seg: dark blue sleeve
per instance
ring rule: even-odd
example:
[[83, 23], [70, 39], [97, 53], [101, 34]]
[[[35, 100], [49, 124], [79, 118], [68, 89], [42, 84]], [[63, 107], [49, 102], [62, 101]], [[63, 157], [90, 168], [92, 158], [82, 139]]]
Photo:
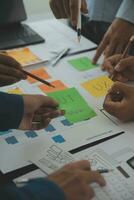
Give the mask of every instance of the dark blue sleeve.
[[23, 99], [21, 95], [17, 95], [9, 94], [1, 92], [0, 93], [0, 131], [2, 131], [10, 129], [14, 129], [18, 128], [19, 125], [21, 121], [23, 115], [24, 109]]
[[0, 199], [5, 200], [32, 200], [65, 200], [65, 196], [63, 192], [56, 184], [51, 181], [50, 181], [47, 179], [36, 179], [28, 182], [25, 186], [21, 188], [17, 188], [14, 184], [11, 184], [7, 186], [0, 188]]

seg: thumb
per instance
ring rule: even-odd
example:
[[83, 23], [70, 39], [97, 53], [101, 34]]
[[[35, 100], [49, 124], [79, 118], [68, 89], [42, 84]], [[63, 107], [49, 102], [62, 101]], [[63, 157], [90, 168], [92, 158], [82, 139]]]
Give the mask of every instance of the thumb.
[[132, 88], [134, 87], [121, 82], [115, 82], [110, 91], [110, 94], [114, 93], [113, 94], [119, 93], [118, 92], [122, 94], [123, 97], [128, 97], [131, 93], [132, 90], [132, 93], [134, 89]]
[[40, 100], [41, 100], [42, 107], [51, 107], [55, 108], [59, 106], [58, 102], [52, 98], [47, 96], [40, 96]]
[[117, 72], [121, 72], [128, 68], [134, 67], [134, 56], [131, 56], [127, 58], [121, 60], [117, 66], [116, 65], [115, 69]]
[[82, 13], [87, 14], [88, 12], [87, 4], [85, 0], [82, 0], [81, 11]]

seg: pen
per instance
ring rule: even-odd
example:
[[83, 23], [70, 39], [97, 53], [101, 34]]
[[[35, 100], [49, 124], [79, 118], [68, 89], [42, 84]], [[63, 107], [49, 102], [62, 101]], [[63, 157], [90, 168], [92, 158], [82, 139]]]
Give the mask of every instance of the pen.
[[114, 170], [112, 169], [99, 169], [97, 170], [100, 174], [112, 172]]
[[[134, 36], [131, 36], [131, 37], [122, 55], [120, 59], [120, 61], [126, 57], [127, 53], [128, 53], [131, 46], [134, 41]], [[116, 72], [114, 69], [112, 76], [111, 75], [111, 80], [114, 80], [116, 73]]]
[[36, 80], [41, 82], [42, 83], [47, 85], [48, 86], [55, 88], [55, 86], [48, 82], [33, 74], [27, 71], [23, 70], [21, 70], [23, 73], [31, 77]]
[[65, 48], [56, 58], [51, 64], [54, 66], [58, 63], [56, 62], [60, 62], [58, 61], [67, 54], [70, 50], [70, 48]]
[[78, 15], [77, 28], [77, 32], [78, 42], [80, 42], [81, 36], [81, 0], [78, 0]]

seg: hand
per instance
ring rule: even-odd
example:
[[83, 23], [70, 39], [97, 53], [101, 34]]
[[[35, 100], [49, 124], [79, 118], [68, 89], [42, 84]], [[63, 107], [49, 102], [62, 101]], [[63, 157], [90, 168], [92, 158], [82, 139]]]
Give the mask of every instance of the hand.
[[119, 54], [123, 52], [130, 38], [134, 33], [134, 24], [128, 22], [122, 19], [118, 19], [118, 18], [114, 20], [112, 24], [109, 28], [104, 37], [98, 48], [94, 58], [93, 57], [93, 62], [95, 65], [103, 52], [105, 54], [105, 58], [109, 57], [115, 54]]
[[91, 186], [88, 185], [95, 182], [101, 186], [105, 186], [106, 183], [105, 182], [104, 178], [98, 172], [90, 170], [90, 163], [87, 161], [80, 161], [78, 162], [77, 162], [70, 164], [67, 165], [60, 170], [53, 174], [47, 177], [51, 180], [57, 184], [64, 192], [67, 200], [87, 200], [91, 199], [95, 195], [93, 190]]
[[104, 102], [104, 108], [107, 112], [116, 117], [120, 120], [120, 121], [125, 122], [132, 120], [134, 120], [134, 87], [132, 86], [127, 85], [123, 83], [117, 82], [116, 82], [111, 89], [107, 95]]
[[20, 130], [38, 130], [47, 127], [51, 120], [52, 119], [65, 114], [65, 112], [58, 109], [58, 103], [54, 100], [52, 98], [41, 95], [23, 95], [24, 107], [24, 112], [22, 120], [19, 127]]
[[112, 75], [114, 70], [115, 70], [114, 80], [116, 80], [121, 82], [134, 81], [134, 56], [130, 56], [121, 60], [120, 61], [121, 55], [122, 54], [117, 54], [119, 55], [112, 56], [107, 59], [106, 58], [102, 66], [103, 68], [104, 69], [108, 71], [110, 75]]
[[20, 70], [22, 69], [19, 63], [12, 58], [6, 55], [2, 54], [0, 54], [0, 86], [4, 86], [7, 85], [12, 84], [21, 80], [21, 79], [25, 79], [27, 78], [26, 75], [23, 74]]
[[[73, 26], [77, 26], [78, 10], [78, 0], [50, 0], [50, 6], [56, 18], [60, 19], [63, 18], [68, 18], [70, 19]], [[82, 0], [81, 10], [83, 14], [84, 13], [87, 14], [88, 12], [87, 7], [86, 0]]]

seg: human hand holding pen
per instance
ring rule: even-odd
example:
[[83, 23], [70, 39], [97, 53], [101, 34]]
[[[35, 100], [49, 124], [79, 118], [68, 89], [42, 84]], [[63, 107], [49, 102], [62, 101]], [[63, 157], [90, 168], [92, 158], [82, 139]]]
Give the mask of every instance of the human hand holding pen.
[[116, 55], [112, 56], [107, 59], [106, 58], [102, 66], [104, 70], [108, 71], [108, 73], [109, 73], [111, 77], [115, 69], [116, 72], [114, 78], [114, 80], [124, 82], [130, 81], [134, 81], [134, 56], [129, 56], [121, 60], [120, 61], [121, 57], [121, 54]]
[[0, 56], [0, 86], [4, 86], [12, 84], [17, 82], [23, 79], [25, 79], [28, 77], [21, 71], [22, 69], [22, 68], [18, 62], [14, 59], [10, 57], [7, 55], [1, 53]]
[[116, 82], [112, 87], [108, 93], [106, 97], [103, 105], [105, 110], [110, 114], [114, 116], [119, 119], [119, 120], [123, 122], [132, 121], [134, 120], [134, 86], [131, 86], [120, 82]]
[[49, 179], [57, 184], [64, 192], [66, 199], [67, 200], [88, 200], [92, 199], [95, 195], [95, 193], [91, 185], [92, 183], [96, 183], [101, 186], [99, 187], [103, 187], [107, 184], [106, 183], [102, 175], [97, 171], [92, 171], [90, 168], [90, 164], [88, 161], [85, 160], [79, 161], [72, 163], [68, 164], [56, 172], [47, 177]]
[[[63, 19], [67, 18], [71, 20], [72, 25], [76, 27], [77, 25], [78, 19], [79, 5], [79, 1], [77, 0], [51, 0], [49, 1], [51, 9], [56, 18], [60, 19], [65, 18]], [[88, 12], [86, 0], [81, 0], [81, 12], [85, 14], [89, 13]]]

